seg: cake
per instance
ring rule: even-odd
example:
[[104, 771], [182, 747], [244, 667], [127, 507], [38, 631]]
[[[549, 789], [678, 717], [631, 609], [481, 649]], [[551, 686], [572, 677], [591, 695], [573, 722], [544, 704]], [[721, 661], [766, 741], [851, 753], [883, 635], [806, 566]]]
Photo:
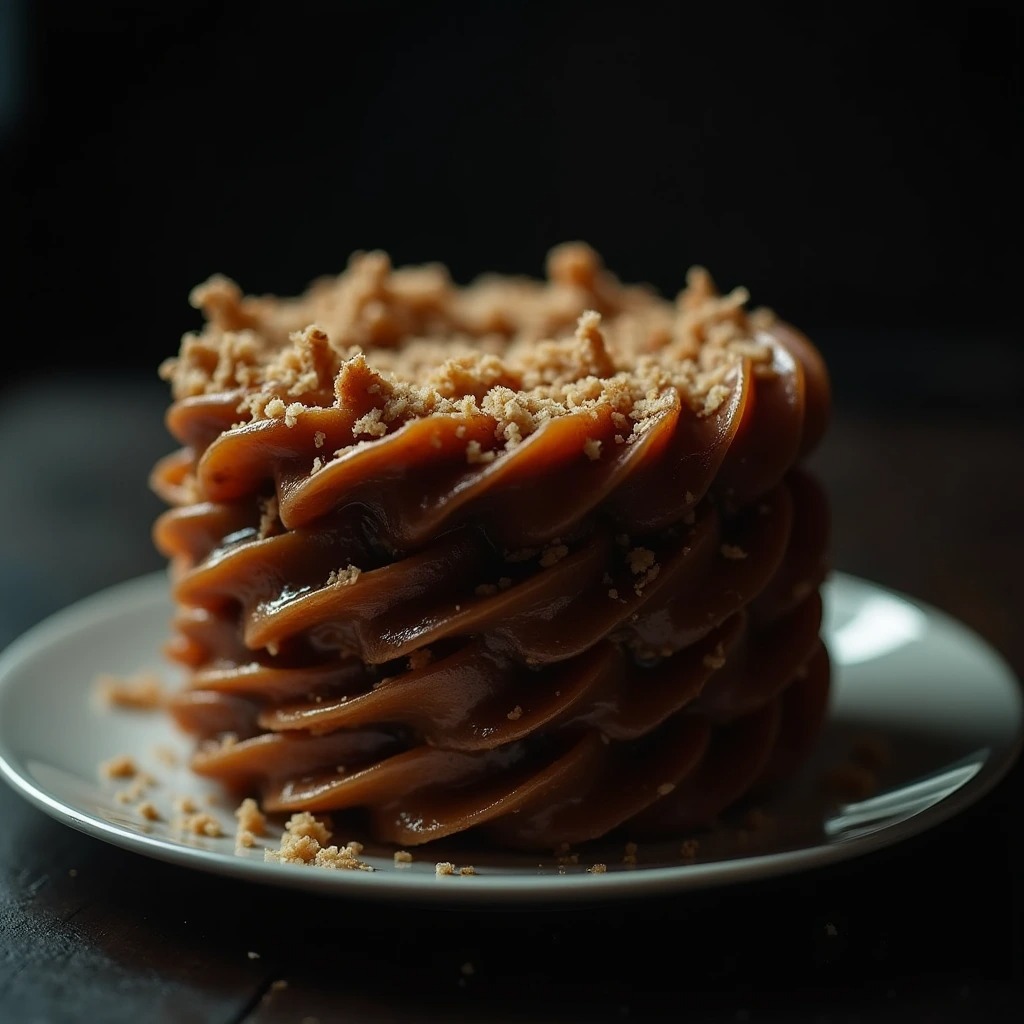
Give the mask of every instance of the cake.
[[827, 497], [804, 463], [826, 430], [831, 397], [824, 359], [805, 334], [767, 309], [751, 309], [743, 288], [721, 294], [705, 269], [692, 267], [676, 297], [621, 281], [581, 242], [551, 250], [543, 279], [491, 274], [457, 285], [441, 264], [396, 267], [380, 252], [356, 252], [341, 273], [315, 281], [298, 297], [247, 296], [225, 276], [212, 277], [190, 296], [205, 320], [159, 368], [171, 391], [166, 422], [177, 446], [153, 467], [151, 485], [167, 506], [154, 524], [154, 543], [167, 560], [174, 610], [165, 652], [186, 678], [168, 702], [176, 725], [196, 738], [191, 768], [270, 813], [341, 815], [374, 841], [406, 848], [455, 836], [507, 850], [546, 850], [622, 835], [631, 840], [688, 835], [792, 777], [816, 745], [828, 705], [830, 666], [821, 631], [821, 587], [829, 569]]

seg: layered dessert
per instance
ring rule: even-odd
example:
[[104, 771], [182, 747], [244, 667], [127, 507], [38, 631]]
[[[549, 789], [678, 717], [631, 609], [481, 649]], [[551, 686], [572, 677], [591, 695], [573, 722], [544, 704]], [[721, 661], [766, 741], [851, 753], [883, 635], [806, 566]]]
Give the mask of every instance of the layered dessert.
[[175, 613], [166, 651], [187, 678], [169, 704], [178, 725], [197, 738], [192, 768], [271, 813], [330, 812], [378, 842], [406, 847], [458, 835], [502, 849], [543, 850], [619, 835], [629, 840], [690, 834], [790, 777], [817, 742], [829, 699], [829, 658], [820, 634], [828, 535], [826, 496], [802, 464], [826, 430], [829, 381], [820, 353], [802, 333], [766, 309], [749, 309], [745, 290], [719, 293], [707, 271], [695, 267], [675, 298], [619, 281], [585, 244], [566, 244], [549, 253], [545, 280], [488, 275], [461, 286], [439, 264], [394, 268], [384, 253], [357, 253], [340, 275], [316, 281], [299, 297], [247, 296], [227, 278], [214, 277], [192, 293], [205, 322], [160, 369], [172, 392], [166, 423], [180, 447], [153, 467], [152, 486], [168, 506], [154, 526], [155, 543], [168, 559]]

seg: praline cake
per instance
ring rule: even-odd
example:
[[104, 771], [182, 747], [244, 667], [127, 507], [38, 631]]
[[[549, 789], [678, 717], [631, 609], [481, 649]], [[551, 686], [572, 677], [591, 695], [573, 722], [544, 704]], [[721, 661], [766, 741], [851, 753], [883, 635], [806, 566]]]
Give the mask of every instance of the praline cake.
[[828, 704], [830, 668], [821, 633], [821, 589], [828, 565], [828, 504], [820, 486], [802, 465], [827, 428], [830, 396], [823, 358], [803, 333], [765, 309], [750, 310], [743, 289], [721, 295], [705, 270], [692, 269], [674, 299], [618, 280], [585, 244], [565, 244], [549, 253], [545, 280], [490, 275], [460, 286], [438, 264], [395, 268], [382, 253], [357, 253], [340, 275], [316, 281], [299, 297], [246, 296], [227, 278], [212, 278], [192, 294], [206, 321], [160, 369], [172, 392], [166, 423], [180, 447], [155, 465], [150, 483], [168, 507], [154, 525], [154, 541], [168, 561], [175, 612], [166, 653], [186, 674], [169, 712], [197, 740], [191, 768], [272, 813], [328, 813], [374, 841], [406, 847], [457, 836], [500, 849], [545, 850], [618, 835], [630, 841], [688, 835], [793, 775], [817, 742]]

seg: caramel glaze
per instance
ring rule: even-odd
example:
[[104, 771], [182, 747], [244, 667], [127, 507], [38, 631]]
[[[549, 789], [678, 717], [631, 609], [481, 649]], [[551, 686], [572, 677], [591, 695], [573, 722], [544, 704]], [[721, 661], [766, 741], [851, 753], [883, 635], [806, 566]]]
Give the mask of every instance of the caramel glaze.
[[[611, 418], [601, 409], [550, 419], [512, 451], [484, 464], [467, 465], [467, 442], [493, 448], [495, 422], [485, 415], [420, 417], [377, 439], [352, 447], [351, 430], [360, 407], [309, 408], [291, 427], [279, 418], [235, 425], [241, 391], [182, 397], [169, 409], [168, 426], [183, 447], [156, 465], [151, 484], [170, 506], [154, 525], [155, 544], [169, 558], [177, 612], [168, 654], [189, 670], [188, 684], [173, 700], [172, 711], [181, 727], [200, 738], [193, 767], [239, 793], [258, 793], [267, 811], [354, 812], [378, 840], [408, 846], [464, 832], [510, 848], [549, 849], [621, 832], [625, 837], [665, 837], [709, 825], [747, 794], [788, 777], [805, 759], [820, 731], [828, 700], [829, 659], [821, 638], [820, 585], [827, 571], [828, 507], [821, 488], [799, 465], [823, 435], [829, 411], [828, 379], [818, 352], [798, 331], [777, 321], [766, 334], [773, 353], [770, 374], [740, 360], [717, 412], [703, 418], [678, 401], [631, 444], [616, 443]], [[280, 525], [267, 535], [259, 529], [261, 501], [274, 496]], [[313, 454], [347, 446], [347, 450], [311, 475]], [[328, 579], [329, 569], [359, 565], [358, 580]], [[582, 456], [586, 439], [601, 440], [600, 459]], [[635, 549], [653, 554], [637, 572]]]

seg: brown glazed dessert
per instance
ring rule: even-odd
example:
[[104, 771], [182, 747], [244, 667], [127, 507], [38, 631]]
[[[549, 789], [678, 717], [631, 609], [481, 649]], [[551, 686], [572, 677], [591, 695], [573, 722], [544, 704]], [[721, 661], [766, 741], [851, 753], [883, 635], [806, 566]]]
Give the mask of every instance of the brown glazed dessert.
[[830, 403], [827, 369], [810, 341], [766, 310], [748, 311], [744, 290], [719, 295], [706, 271], [694, 269], [674, 301], [617, 280], [586, 245], [566, 244], [549, 253], [546, 282], [493, 275], [459, 287], [439, 265], [394, 269], [382, 253], [357, 253], [340, 276], [316, 282], [299, 298], [246, 297], [226, 278], [213, 278], [192, 294], [207, 321], [160, 370], [173, 391], [167, 425], [181, 447], [153, 467], [152, 487], [169, 506], [154, 525], [154, 541], [169, 560], [176, 614], [167, 654], [187, 670], [187, 683], [170, 701], [177, 723], [198, 739], [192, 768], [274, 812], [343, 812], [376, 841], [408, 846], [458, 834], [504, 849], [542, 850], [618, 834], [630, 840], [687, 834], [792, 773], [815, 745], [828, 702], [829, 660], [820, 635], [828, 530], [826, 497], [800, 464], [824, 434]]

